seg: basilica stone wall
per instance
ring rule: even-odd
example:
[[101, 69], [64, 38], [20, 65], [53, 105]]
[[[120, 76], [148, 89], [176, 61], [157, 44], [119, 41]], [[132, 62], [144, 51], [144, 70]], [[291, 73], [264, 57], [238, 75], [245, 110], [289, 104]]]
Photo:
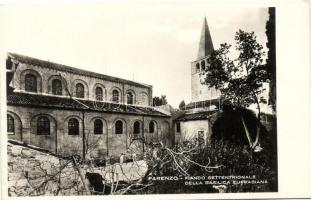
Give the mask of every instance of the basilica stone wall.
[[112, 101], [112, 91], [115, 90], [119, 91], [120, 95], [120, 99], [119, 103], [127, 103], [127, 93], [130, 92], [133, 94], [134, 104], [139, 105], [148, 106], [152, 105], [152, 86], [141, 84], [131, 84], [116, 77], [114, 81], [97, 78], [86, 75], [82, 75], [54, 69], [35, 65], [27, 64], [20, 62], [16, 68], [13, 79], [11, 82], [11, 86], [15, 87], [15, 91], [25, 91], [25, 74], [31, 74], [37, 77], [37, 94], [52, 95], [52, 91], [51, 87], [53, 79], [57, 79], [61, 80], [63, 85], [62, 90], [62, 96], [69, 96], [68, 90], [72, 96], [75, 96], [75, 85], [80, 82], [84, 87], [84, 93], [85, 99], [96, 100], [95, 89], [97, 87], [101, 87], [103, 91], [103, 101]]
[[[91, 152], [94, 157], [102, 158], [108, 155], [118, 157], [122, 153], [124, 153], [130, 149], [133, 139], [144, 138], [147, 143], [153, 141], [159, 141], [166, 145], [171, 145], [175, 135], [172, 134], [171, 119], [167, 118], [152, 116], [133, 115], [127, 114], [95, 112], [88, 111], [84, 113], [84, 129], [87, 147]], [[17, 127], [15, 133], [8, 135], [8, 139], [15, 139], [20, 140], [28, 144], [34, 145], [51, 151], [52, 152], [68, 155], [82, 154], [82, 150], [83, 142], [82, 138], [83, 134], [83, 111], [75, 110], [67, 110], [14, 106], [8, 105], [8, 115], [13, 117]], [[37, 120], [39, 116], [47, 116], [50, 122], [50, 135], [40, 135], [36, 134]], [[68, 135], [68, 120], [75, 117], [79, 122], [79, 135]], [[100, 119], [103, 123], [103, 134], [94, 134], [94, 119]], [[119, 120], [123, 121], [123, 134], [115, 134], [115, 123]], [[139, 134], [134, 134], [134, 122], [140, 122], [140, 129]], [[149, 132], [149, 126], [152, 121], [154, 124], [154, 133]], [[144, 148], [140, 148], [141, 152], [135, 152], [141, 154]]]
[[[144, 142], [160, 142], [166, 145], [171, 145], [174, 137], [171, 131], [172, 122], [169, 115], [166, 115], [151, 108], [152, 102], [152, 86], [135, 82], [66, 66], [15, 54], [9, 54], [7, 61], [7, 69], [12, 75], [8, 88], [12, 88], [12, 92], [8, 96], [8, 107], [7, 111], [8, 119], [8, 138], [21, 141], [50, 151], [62, 155], [83, 155], [83, 150], [91, 156], [98, 158], [109, 156], [118, 157], [122, 154], [136, 149], [136, 154], [142, 154], [144, 149]], [[116, 105], [108, 110], [99, 109], [100, 101], [109, 103]], [[100, 133], [95, 133], [95, 121], [100, 123]], [[92, 104], [94, 108], [85, 109], [83, 102]], [[118, 105], [125, 107], [130, 107], [132, 111], [119, 109]], [[84, 108], [76, 106], [75, 102]], [[33, 96], [33, 102], [29, 101]], [[99, 93], [101, 98], [97, 99]]]

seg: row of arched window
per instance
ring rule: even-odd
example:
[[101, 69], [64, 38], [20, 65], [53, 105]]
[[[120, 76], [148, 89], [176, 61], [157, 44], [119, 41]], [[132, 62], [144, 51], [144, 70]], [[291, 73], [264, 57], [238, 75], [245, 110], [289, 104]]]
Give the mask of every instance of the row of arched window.
[[[51, 128], [51, 124], [50, 119], [46, 116], [41, 116], [37, 118], [37, 120], [36, 131], [37, 135], [50, 135]], [[80, 123], [78, 119], [74, 118], [70, 118], [67, 125], [68, 127], [68, 135], [79, 135], [79, 131]], [[99, 135], [104, 133], [104, 124], [102, 120], [100, 119], [95, 119], [93, 123], [93, 132], [95, 135]], [[15, 131], [14, 119], [11, 115], [7, 115], [7, 132], [10, 133], [14, 133]], [[124, 122], [121, 120], [117, 120], [114, 125], [115, 134], [123, 134], [125, 130], [124, 129]], [[133, 123], [133, 133], [136, 134], [140, 134], [141, 132], [141, 122], [137, 121]], [[149, 125], [149, 133], [155, 133], [155, 122], [150, 120]]]
[[[30, 92], [38, 92], [38, 82], [37, 77], [33, 74], [29, 73], [25, 75], [25, 91]], [[63, 85], [61, 80], [56, 78], [52, 80], [51, 85], [51, 91], [53, 95], [64, 95], [63, 92]], [[75, 89], [74, 93], [75, 97], [80, 98], [85, 98], [85, 86], [81, 83], [77, 83], [76, 82], [74, 90]], [[95, 99], [98, 101], [103, 101], [104, 99], [104, 92], [103, 88], [99, 86], [95, 88]], [[120, 93], [117, 89], [113, 89], [115, 90], [112, 90], [112, 102], [118, 103], [121, 102], [121, 97]], [[135, 96], [133, 92], [129, 91], [127, 91], [126, 96], [126, 103], [129, 104], [135, 104]]]

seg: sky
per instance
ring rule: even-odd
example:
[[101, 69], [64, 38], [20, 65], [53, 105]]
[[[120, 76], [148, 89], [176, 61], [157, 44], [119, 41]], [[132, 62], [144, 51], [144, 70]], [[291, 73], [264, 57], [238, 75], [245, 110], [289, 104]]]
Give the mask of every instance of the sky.
[[206, 17], [215, 49], [219, 48], [219, 44], [226, 42], [234, 45], [234, 33], [240, 29], [247, 31], [254, 31], [260, 44], [266, 47], [265, 24], [268, 18], [268, 9], [255, 7], [221, 7], [200, 3], [113, 3], [73, 4], [9, 5], [0, 7], [0, 27], [5, 27], [0, 33], [0, 52], [12, 52], [79, 68], [152, 85], [153, 89], [153, 96], [166, 95], [169, 103], [176, 108], [183, 99], [188, 104], [191, 99], [191, 82], [190, 63], [197, 58], [199, 41], [204, 17]]

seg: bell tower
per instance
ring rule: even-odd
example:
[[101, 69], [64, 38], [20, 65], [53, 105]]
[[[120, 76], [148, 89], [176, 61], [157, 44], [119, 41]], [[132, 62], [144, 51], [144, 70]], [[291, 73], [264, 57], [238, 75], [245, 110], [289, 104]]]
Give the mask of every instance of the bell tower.
[[201, 35], [198, 52], [198, 56], [196, 60], [192, 62], [191, 63], [191, 101], [194, 102], [207, 100], [216, 99], [220, 97], [220, 91], [219, 91], [214, 88], [210, 88], [206, 85], [200, 84], [204, 77], [200, 73], [207, 68], [208, 68], [207, 63], [207, 59], [210, 54], [214, 49], [212, 40], [206, 18], [204, 18]]

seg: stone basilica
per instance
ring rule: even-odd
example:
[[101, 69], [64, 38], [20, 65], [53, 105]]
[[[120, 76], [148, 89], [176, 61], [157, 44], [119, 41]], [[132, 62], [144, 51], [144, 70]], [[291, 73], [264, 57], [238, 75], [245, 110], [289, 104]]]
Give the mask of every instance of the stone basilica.
[[8, 52], [6, 62], [7, 84], [7, 123], [8, 139], [20, 141], [28, 145], [36, 146], [57, 154], [66, 155], [79, 155], [84, 156], [88, 153], [97, 158], [108, 156], [116, 157], [135, 148], [137, 154], [142, 154], [145, 142], [160, 142], [165, 145], [171, 145], [175, 137], [171, 133], [172, 121], [169, 115], [152, 108], [152, 86], [71, 67]]

